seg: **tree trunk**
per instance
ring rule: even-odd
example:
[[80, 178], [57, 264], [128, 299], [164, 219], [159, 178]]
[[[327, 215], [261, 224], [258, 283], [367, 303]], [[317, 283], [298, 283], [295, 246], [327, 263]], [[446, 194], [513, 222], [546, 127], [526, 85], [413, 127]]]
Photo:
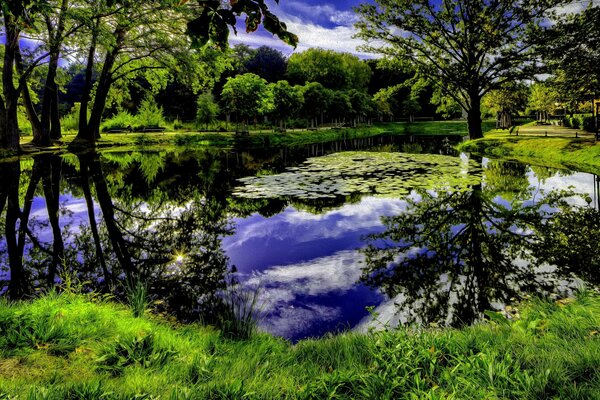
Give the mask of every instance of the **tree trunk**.
[[52, 260], [47, 277], [47, 284], [49, 288], [54, 285], [56, 276], [59, 268], [64, 265], [64, 243], [59, 223], [59, 203], [61, 170], [61, 158], [57, 156], [42, 155], [37, 158], [36, 161], [40, 160], [43, 168], [42, 174], [42, 183], [49, 220], [53, 235], [53, 253]]
[[14, 85], [14, 70], [19, 37], [20, 31], [15, 27], [16, 22], [10, 13], [4, 13], [5, 31], [5, 47], [3, 71], [3, 83], [4, 105], [5, 116], [4, 121], [4, 128], [0, 133], [4, 135], [0, 139], [0, 143], [5, 148], [15, 150], [19, 150], [19, 134], [17, 116], [17, 111], [19, 94], [17, 89]]
[[89, 165], [90, 170], [96, 191], [97, 198], [101, 209], [113, 250], [126, 276], [128, 282], [132, 282], [133, 277], [135, 273], [134, 266], [126, 243], [123, 234], [116, 224], [114, 213], [114, 208], [108, 187], [102, 171], [98, 155], [94, 154]]
[[[30, 122], [32, 128], [33, 138], [33, 143], [43, 145], [42, 134], [42, 128], [41, 123], [34, 106], [30, 93], [29, 87], [26, 82], [23, 87], [23, 102], [26, 109], [27, 116]], [[20, 45], [16, 50], [15, 57], [15, 61], [17, 70], [22, 77], [24, 76], [25, 70], [22, 59], [21, 50], [20, 52]]]
[[78, 134], [77, 138], [82, 132], [86, 132], [88, 128], [88, 107], [90, 100], [91, 92], [93, 84], [92, 80], [93, 76], [93, 70], [97, 39], [98, 35], [97, 28], [99, 22], [96, 19], [96, 25], [93, 30], [90, 47], [88, 51], [87, 62], [85, 76], [85, 81], [80, 104]]
[[477, 91], [472, 91], [470, 94], [470, 108], [467, 112], [467, 117], [469, 137], [471, 140], [478, 139], [483, 137], [482, 127], [481, 110], [481, 97]]
[[81, 181], [82, 192], [83, 191], [86, 203], [90, 225], [95, 247], [96, 255], [102, 269], [105, 281], [107, 284], [109, 289], [112, 289], [113, 285], [113, 278], [107, 267], [101, 243], [95, 213], [94, 205], [89, 183], [89, 162], [83, 158], [79, 156]]

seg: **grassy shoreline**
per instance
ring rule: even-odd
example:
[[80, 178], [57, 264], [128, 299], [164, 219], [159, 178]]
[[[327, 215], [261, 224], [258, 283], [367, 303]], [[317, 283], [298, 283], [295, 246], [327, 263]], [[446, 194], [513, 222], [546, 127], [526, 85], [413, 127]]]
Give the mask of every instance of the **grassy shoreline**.
[[559, 168], [568, 168], [600, 175], [600, 142], [595, 142], [592, 134], [583, 133], [579, 130], [559, 127], [539, 128], [532, 124], [528, 124], [519, 128], [519, 135], [510, 134], [505, 131], [493, 130], [487, 133], [484, 138], [465, 142], [458, 145], [458, 150], [496, 158], [510, 159], [530, 164]]
[[[163, 150], [171, 148], [192, 147], [228, 147], [241, 146], [246, 148], [287, 146], [291, 147], [342, 140], [368, 138], [384, 134], [395, 135], [420, 135], [463, 136], [467, 134], [467, 125], [465, 121], [430, 121], [410, 123], [401, 122], [397, 123], [378, 123], [371, 126], [363, 126], [355, 128], [322, 128], [318, 130], [289, 130], [283, 133], [264, 130], [260, 131], [252, 131], [246, 136], [237, 135], [232, 132], [189, 132], [129, 133], [103, 133], [96, 148], [102, 151]], [[32, 145], [30, 136], [21, 137], [21, 155], [34, 155], [46, 152], [61, 152], [68, 151], [68, 147], [75, 137], [75, 132], [66, 132], [60, 141], [49, 147], [39, 147]], [[0, 159], [18, 155], [0, 150]], [[492, 126], [491, 122], [487, 121], [485, 126]]]
[[460, 329], [412, 330], [405, 329], [367, 334], [348, 333], [293, 344], [266, 334], [256, 334], [248, 340], [236, 341], [223, 338], [218, 331], [197, 325], [173, 325], [157, 316], [133, 317], [131, 310], [105, 299], [69, 293], [46, 295], [31, 301], [0, 304], [0, 398], [59, 399], [121, 399], [140, 398], [189, 399], [254, 398], [258, 399], [383, 398], [431, 399], [446, 398], [562, 398], [599, 398], [600, 389], [600, 295], [582, 291], [575, 300], [547, 301], [532, 299], [518, 309], [518, 318], [509, 321], [498, 313], [491, 321]]

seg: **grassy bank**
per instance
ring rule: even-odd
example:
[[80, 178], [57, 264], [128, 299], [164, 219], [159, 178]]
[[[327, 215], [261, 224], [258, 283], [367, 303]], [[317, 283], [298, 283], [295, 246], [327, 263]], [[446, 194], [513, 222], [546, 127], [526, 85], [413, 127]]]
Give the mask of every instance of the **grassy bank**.
[[539, 127], [529, 124], [519, 128], [519, 136], [509, 134], [505, 131], [490, 131], [481, 139], [466, 142], [459, 145], [459, 150], [476, 153], [482, 155], [515, 160], [535, 165], [541, 165], [559, 168], [570, 168], [591, 173], [600, 174], [600, 142], [595, 142], [592, 134], [584, 133], [580, 130], [557, 127]]
[[318, 340], [305, 340], [295, 345], [265, 334], [257, 334], [247, 341], [225, 340], [217, 331], [195, 325], [173, 326], [155, 317], [134, 318], [130, 310], [112, 302], [74, 294], [50, 294], [34, 301], [0, 305], [0, 398], [57, 399], [129, 399], [133, 398], [192, 399], [246, 398], [269, 399], [292, 398], [404, 398], [408, 399], [469, 398], [569, 399], [600, 398], [600, 296], [584, 292], [574, 301], [532, 301], [519, 310], [520, 318], [511, 322], [498, 315], [490, 322], [458, 330], [435, 330], [419, 332], [404, 330], [363, 335], [350, 333]]
[[[230, 147], [239, 145], [247, 147], [284, 146], [299, 146], [308, 144], [328, 142], [347, 139], [366, 138], [383, 134], [398, 135], [420, 135], [463, 136], [467, 134], [467, 125], [465, 121], [431, 121], [427, 122], [403, 123], [383, 123], [355, 128], [342, 128], [338, 129], [324, 128], [317, 130], [290, 130], [284, 133], [268, 131], [251, 131], [245, 136], [237, 135], [232, 132], [173, 132], [147, 133], [104, 133], [97, 144], [99, 149], [113, 149], [119, 151], [144, 148], [149, 150], [182, 147], [213, 146]], [[26, 153], [35, 154], [41, 151], [60, 151], [66, 148], [75, 137], [75, 133], [69, 131], [63, 135], [61, 142], [50, 148], [42, 149], [30, 145], [31, 137], [27, 136], [22, 137], [21, 144]], [[486, 126], [491, 126], [491, 122], [485, 122]]]

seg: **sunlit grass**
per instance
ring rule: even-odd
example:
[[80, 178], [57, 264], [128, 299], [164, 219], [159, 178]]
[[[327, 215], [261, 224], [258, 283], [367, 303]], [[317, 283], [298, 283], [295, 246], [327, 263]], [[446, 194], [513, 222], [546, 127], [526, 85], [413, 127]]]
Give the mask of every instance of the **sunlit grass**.
[[[383, 134], [398, 135], [420, 135], [463, 136], [467, 134], [467, 125], [465, 121], [427, 121], [411, 123], [404, 122], [376, 123], [370, 126], [362, 125], [356, 128], [346, 127], [339, 129], [324, 127], [318, 130], [306, 130], [302, 129], [292, 130], [282, 133], [267, 129], [251, 130], [248, 136], [239, 136], [232, 132], [204, 132], [174, 131], [139, 133], [103, 133], [97, 143], [97, 147], [102, 151], [163, 150], [211, 146], [228, 147], [240, 144], [249, 147], [280, 146], [295, 146], [349, 139], [366, 138]], [[76, 131], [65, 131], [60, 141], [48, 149], [41, 149], [31, 145], [32, 136], [21, 136], [21, 144], [27, 153], [35, 153], [44, 150], [56, 151], [67, 147], [76, 138]], [[486, 120], [483, 125], [484, 131], [490, 130], [494, 124]]]
[[416, 331], [406, 329], [368, 334], [348, 333], [319, 339], [305, 340], [293, 345], [286, 341], [266, 334], [255, 333], [245, 340], [229, 340], [213, 329], [197, 325], [173, 326], [149, 314], [137, 319], [126, 306], [95, 298], [73, 294], [50, 294], [34, 301], [0, 304], [0, 393], [19, 398], [111, 398], [128, 399], [137, 396], [172, 399], [239, 398], [275, 399], [284, 398], [517, 398], [521, 399], [554, 398], [598, 398], [600, 391], [600, 296], [583, 292], [576, 300], [559, 301], [533, 300], [520, 308], [521, 320], [509, 321], [499, 317], [490, 322], [458, 330], [445, 329]]
[[[573, 131], [562, 128], [559, 132], [554, 132], [555, 136], [551, 137], [526, 135], [526, 131], [518, 136], [508, 134], [504, 132], [492, 131], [482, 139], [467, 142], [459, 145], [459, 150], [477, 153], [493, 157], [508, 158], [534, 165], [540, 165], [559, 168], [570, 168], [596, 174], [600, 173], [600, 142], [596, 142], [589, 135], [584, 138], [575, 138]], [[560, 131], [567, 132], [560, 136]]]

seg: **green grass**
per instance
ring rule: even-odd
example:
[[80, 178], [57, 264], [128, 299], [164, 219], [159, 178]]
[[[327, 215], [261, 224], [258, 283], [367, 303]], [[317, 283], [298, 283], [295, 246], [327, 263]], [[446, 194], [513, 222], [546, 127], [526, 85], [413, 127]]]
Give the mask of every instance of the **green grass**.
[[[238, 136], [231, 132], [200, 132], [174, 131], [158, 133], [102, 133], [96, 146], [105, 151], [123, 151], [144, 149], [151, 150], [164, 150], [185, 147], [213, 146], [228, 147], [241, 144], [247, 147], [286, 146], [297, 146], [348, 139], [373, 137], [381, 134], [400, 135], [459, 135], [463, 136], [467, 134], [467, 125], [465, 121], [431, 121], [429, 122], [401, 123], [382, 123], [354, 128], [307, 130], [290, 130], [285, 133], [277, 133], [266, 130], [258, 131], [250, 131], [249, 136]], [[76, 133], [72, 131], [63, 132], [61, 142], [51, 148], [54, 152], [66, 146], [75, 138]], [[27, 153], [34, 154], [44, 150], [28, 145], [31, 140], [30, 136], [23, 136], [21, 142]], [[484, 122], [484, 129], [489, 129], [494, 123]]]
[[[575, 138], [574, 134], [575, 130], [563, 128], [553, 128], [548, 138], [540, 134], [534, 135], [528, 135], [528, 126], [520, 130], [519, 136], [510, 135], [504, 131], [489, 131], [484, 138], [459, 144], [459, 151], [467, 151], [497, 158], [512, 159], [530, 164], [559, 168], [568, 168], [596, 174], [600, 174], [600, 142], [594, 142], [593, 136]], [[529, 128], [533, 132], [535, 128]]]
[[367, 334], [348, 333], [316, 340], [304, 340], [295, 345], [266, 334], [255, 334], [246, 340], [229, 340], [213, 329], [197, 325], [172, 325], [150, 314], [143, 318], [135, 318], [129, 309], [106, 300], [81, 295], [52, 293], [32, 301], [0, 304], [0, 398], [53, 399], [129, 399], [133, 398], [196, 399], [254, 398], [259, 399], [388, 398], [423, 399], [494, 399], [498, 398], [535, 399], [545, 398], [576, 399], [600, 398], [600, 296], [584, 292], [575, 300], [557, 302], [534, 300], [519, 308], [520, 320], [509, 321], [498, 315], [490, 322], [458, 330], [401, 330]]

